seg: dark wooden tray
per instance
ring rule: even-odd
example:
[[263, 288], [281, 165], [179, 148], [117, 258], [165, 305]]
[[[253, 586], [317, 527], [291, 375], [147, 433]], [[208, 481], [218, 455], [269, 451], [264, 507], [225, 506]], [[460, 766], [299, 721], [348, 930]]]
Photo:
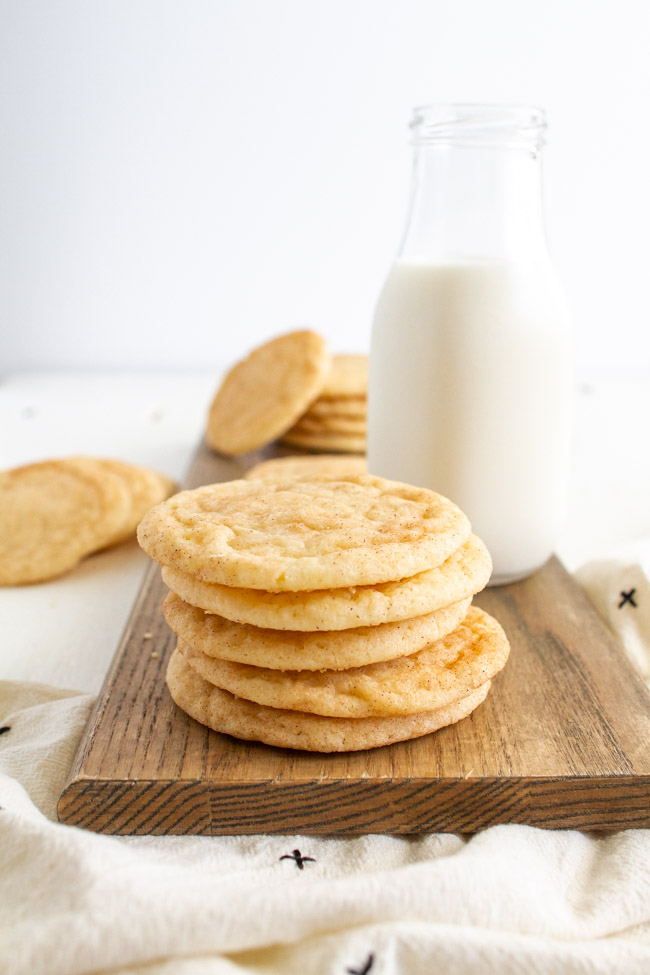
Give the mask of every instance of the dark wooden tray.
[[[332, 833], [472, 831], [498, 823], [525, 823], [541, 827], [594, 829], [650, 826], [650, 695], [607, 628], [555, 557], [533, 577], [515, 584], [487, 589], [475, 601], [499, 619], [511, 640], [512, 655], [485, 702], [466, 720], [421, 739], [364, 752], [330, 755], [302, 753], [239, 741], [206, 729], [177, 709], [167, 691], [163, 676], [174, 641], [160, 610], [165, 593], [158, 567], [151, 565], [87, 728], [58, 808], [60, 821], [107, 833], [140, 834]], [[234, 462], [221, 457], [201, 446], [184, 485], [190, 487], [240, 476], [246, 466], [280, 452], [273, 448]]]

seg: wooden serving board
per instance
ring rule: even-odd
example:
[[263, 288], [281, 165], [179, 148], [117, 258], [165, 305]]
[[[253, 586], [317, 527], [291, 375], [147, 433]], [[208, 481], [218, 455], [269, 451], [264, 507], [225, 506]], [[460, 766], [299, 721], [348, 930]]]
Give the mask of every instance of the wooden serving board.
[[[107, 833], [138, 834], [338, 833], [472, 831], [498, 823], [521, 823], [550, 828], [608, 829], [650, 826], [650, 696], [613, 637], [561, 564], [554, 558], [535, 575], [520, 583], [487, 589], [475, 601], [501, 621], [513, 646], [510, 659], [485, 701], [468, 719], [420, 739], [364, 752], [331, 755], [306, 753], [239, 741], [211, 731], [189, 718], [174, 705], [164, 683], [166, 664], [175, 642], [160, 610], [166, 592], [156, 565], [150, 567], [88, 726], [58, 808], [60, 821]], [[246, 466], [280, 452], [273, 448], [238, 461], [228, 461], [201, 446], [186, 480], [187, 488], [240, 476]]]

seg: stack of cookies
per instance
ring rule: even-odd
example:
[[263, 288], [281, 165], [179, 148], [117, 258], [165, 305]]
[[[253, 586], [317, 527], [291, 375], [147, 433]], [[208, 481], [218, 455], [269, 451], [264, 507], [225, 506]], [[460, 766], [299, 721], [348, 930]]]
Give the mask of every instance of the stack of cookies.
[[163, 579], [170, 589], [164, 613], [179, 642], [168, 664], [167, 684], [177, 705], [202, 724], [235, 737], [283, 747], [326, 752], [366, 749], [418, 737], [466, 717], [486, 698], [492, 677], [505, 665], [510, 646], [498, 622], [472, 605], [472, 596], [487, 584], [492, 561], [481, 541], [472, 535], [468, 520], [454, 504], [433, 492], [363, 474], [290, 478], [254, 478], [211, 485], [178, 494], [150, 511], [137, 529], [143, 549], [163, 566]]
[[65, 574], [86, 556], [134, 537], [137, 525], [149, 509], [169, 496], [176, 486], [165, 475], [123, 461], [84, 457], [69, 457], [38, 462], [0, 472], [0, 585], [9, 586], [41, 582]]
[[301, 417], [282, 437], [283, 443], [311, 450], [337, 451], [343, 453], [364, 454], [366, 449], [367, 387], [368, 361], [367, 355], [333, 355], [330, 369], [320, 394]]
[[280, 438], [287, 444], [311, 450], [364, 454], [366, 442], [367, 355], [330, 355], [325, 340], [312, 330], [299, 330], [277, 337], [253, 350], [247, 358], [237, 363], [228, 373], [213, 398], [207, 420], [206, 436], [210, 447], [232, 457], [254, 450]]
[[367, 473], [367, 466], [365, 457], [342, 454], [309, 454], [306, 455], [275, 457], [257, 464], [250, 468], [244, 475], [245, 479], [283, 480], [306, 476], [316, 476], [323, 475], [336, 476]]

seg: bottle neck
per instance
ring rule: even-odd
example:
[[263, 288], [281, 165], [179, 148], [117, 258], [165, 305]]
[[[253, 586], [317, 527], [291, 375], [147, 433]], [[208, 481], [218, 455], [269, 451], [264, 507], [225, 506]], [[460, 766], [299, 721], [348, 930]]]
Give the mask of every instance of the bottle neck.
[[527, 261], [544, 259], [547, 255], [543, 223], [540, 153], [520, 148], [445, 143], [416, 144], [407, 225], [400, 251], [402, 259], [440, 263], [460, 263], [468, 261]]

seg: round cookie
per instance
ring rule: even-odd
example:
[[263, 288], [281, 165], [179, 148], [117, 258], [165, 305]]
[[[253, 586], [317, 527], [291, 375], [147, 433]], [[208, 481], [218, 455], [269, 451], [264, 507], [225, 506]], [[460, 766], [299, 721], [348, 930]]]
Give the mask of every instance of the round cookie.
[[347, 434], [327, 432], [317, 433], [295, 432], [291, 430], [282, 437], [282, 442], [290, 446], [294, 446], [309, 450], [319, 451], [349, 453], [364, 455], [366, 451], [366, 436], [361, 436], [357, 434]]
[[472, 535], [469, 540], [455, 552], [440, 566], [401, 580], [372, 586], [359, 586], [309, 592], [266, 593], [262, 591], [204, 583], [194, 577], [170, 568], [163, 568], [162, 577], [165, 584], [190, 604], [235, 621], [271, 629], [306, 631], [341, 630], [363, 626], [372, 626], [423, 615], [471, 596], [485, 587], [492, 571], [491, 559], [483, 541]]
[[185, 602], [173, 591], [166, 596], [163, 608], [167, 623], [182, 643], [207, 656], [263, 668], [297, 671], [342, 670], [366, 665], [411, 654], [440, 639], [458, 626], [469, 610], [471, 597], [423, 616], [377, 626], [325, 632], [305, 632], [267, 629], [233, 622], [215, 614], [209, 614]]
[[167, 671], [167, 684], [172, 698], [179, 707], [194, 719], [214, 730], [240, 739], [263, 742], [272, 746], [319, 752], [337, 752], [369, 749], [420, 737], [467, 717], [486, 697], [490, 687], [489, 681], [462, 700], [439, 710], [406, 716], [352, 719], [330, 718], [316, 715], [270, 708], [241, 699], [212, 685], [195, 672], [179, 651], [175, 650], [170, 659]]
[[342, 718], [361, 718], [413, 714], [440, 708], [459, 700], [495, 676], [505, 665], [509, 652], [509, 643], [501, 626], [490, 615], [472, 606], [459, 626], [443, 638], [410, 655], [347, 670], [318, 672], [272, 670], [210, 657], [190, 645], [179, 642], [179, 648], [192, 667], [210, 683], [239, 697], [270, 707]]
[[326, 378], [321, 391], [321, 397], [325, 399], [335, 399], [347, 397], [362, 397], [366, 395], [368, 380], [368, 356], [363, 354], [337, 354], [332, 357], [331, 368]]
[[435, 492], [368, 475], [350, 475], [336, 479], [323, 476], [286, 481], [234, 480], [182, 492], [150, 510], [138, 527], [138, 540], [145, 551], [158, 562], [204, 581], [275, 592], [312, 590], [351, 585], [365, 585], [400, 579], [440, 564], [470, 536], [470, 522], [455, 504]]
[[340, 417], [336, 418], [324, 417], [312, 417], [305, 415], [290, 429], [289, 434], [337, 434], [361, 436], [365, 436], [367, 427], [365, 418]]
[[365, 397], [337, 397], [339, 398], [328, 399], [318, 398], [307, 410], [303, 417], [323, 418], [330, 419], [344, 417], [348, 418], [365, 419], [367, 415], [367, 401]]
[[254, 349], [246, 359], [238, 363], [229, 371], [214, 398], [209, 410], [206, 435], [210, 447], [232, 456], [242, 454], [268, 443], [290, 428], [319, 394], [329, 371], [331, 362], [325, 341], [320, 335], [308, 330], [301, 330], [282, 335]]
[[71, 569], [84, 557], [110, 544], [126, 528], [131, 510], [131, 497], [123, 478], [91, 458], [66, 458], [30, 464], [0, 473], [0, 585], [15, 585], [33, 583], [56, 577]]
[[245, 473], [245, 479], [284, 480], [291, 477], [311, 476], [324, 474], [330, 476], [335, 476], [366, 473], [367, 467], [365, 458], [323, 454], [318, 456], [308, 455], [303, 455], [274, 458], [256, 464]]
[[116, 536], [108, 544], [115, 545], [135, 536], [137, 526], [148, 510], [170, 496], [174, 491], [176, 486], [174, 481], [165, 475], [143, 467], [114, 459], [97, 459], [95, 462], [106, 470], [118, 475], [123, 481], [129, 493], [130, 499], [130, 508], [125, 524]]

